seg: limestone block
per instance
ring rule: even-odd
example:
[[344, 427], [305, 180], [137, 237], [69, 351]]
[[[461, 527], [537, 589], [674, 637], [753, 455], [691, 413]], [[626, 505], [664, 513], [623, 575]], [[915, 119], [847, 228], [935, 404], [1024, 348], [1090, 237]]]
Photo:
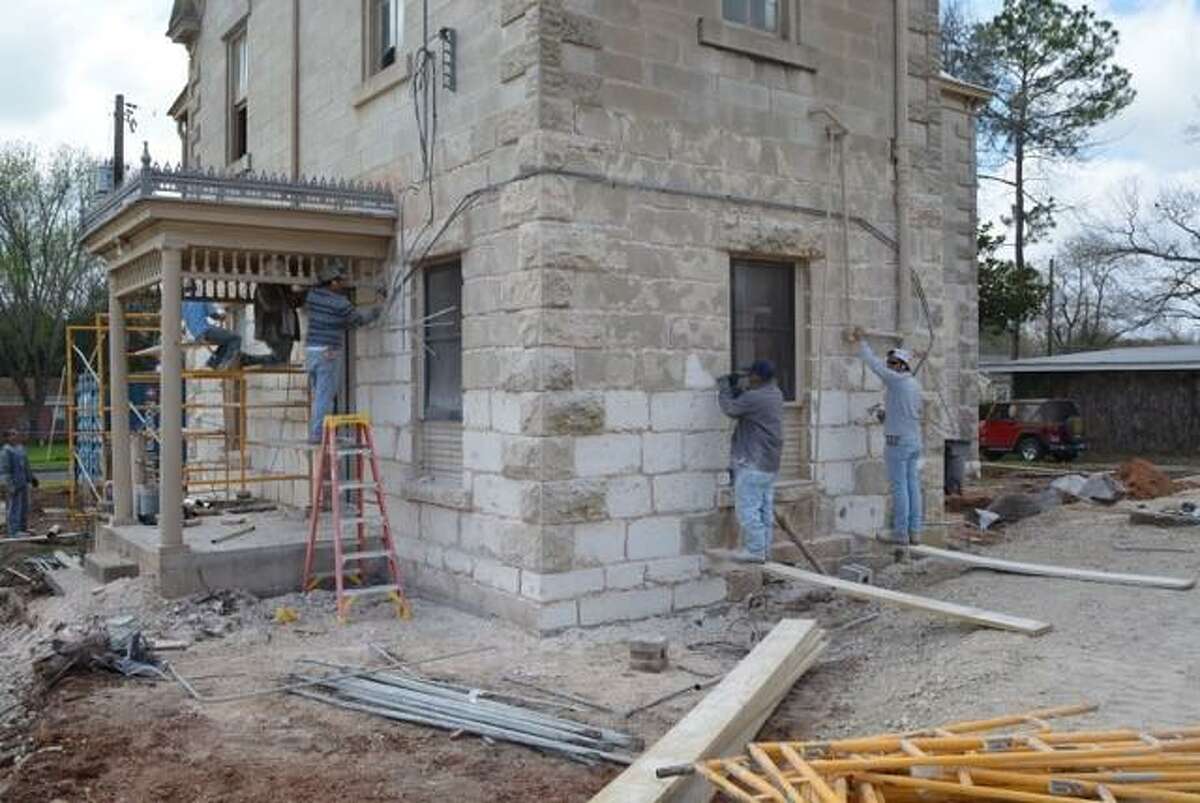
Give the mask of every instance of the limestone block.
[[721, 429], [724, 425], [724, 418], [717, 404], [717, 394], [713, 392], [691, 391], [677, 391], [651, 394], [651, 426], [656, 431], [687, 430], [710, 430]]
[[574, 533], [574, 566], [584, 567], [619, 563], [625, 558], [626, 523], [618, 520], [576, 525]]
[[679, 473], [654, 477], [653, 484], [655, 511], [659, 513], [668, 513], [702, 511], [710, 509], [715, 505], [716, 479], [712, 473]]
[[617, 518], [629, 518], [647, 515], [652, 509], [650, 479], [638, 476], [615, 477], [608, 481], [606, 496], [606, 509], [609, 516]]
[[729, 340], [729, 324], [727, 319], [709, 318], [692, 318], [676, 318], [670, 322], [667, 346], [676, 349], [697, 349], [714, 351], [728, 348]]
[[498, 473], [504, 468], [503, 457], [504, 436], [499, 433], [467, 429], [463, 433], [463, 464], [464, 468], [476, 471]]
[[531, 435], [589, 435], [603, 432], [605, 424], [605, 409], [602, 395], [589, 392], [565, 393], [542, 393], [529, 398], [522, 404], [520, 432]]
[[496, 562], [485, 560], [476, 560], [474, 564], [473, 577], [476, 581], [486, 586], [517, 595], [520, 589], [520, 570]]
[[472, 490], [472, 498], [478, 511], [510, 518], [520, 518], [522, 514], [522, 500], [530, 484], [526, 482], [511, 479], [492, 474], [478, 474], [473, 477]]
[[575, 438], [574, 446], [574, 468], [576, 476], [585, 477], [625, 474], [638, 471], [642, 462], [641, 437], [634, 434], [607, 434]]
[[571, 476], [574, 472], [574, 455], [575, 441], [571, 438], [542, 438], [507, 436], [504, 441], [502, 458], [503, 474], [507, 477], [515, 479], [563, 479]]
[[646, 562], [634, 562], [606, 566], [605, 571], [605, 581], [607, 589], [626, 589], [639, 587], [644, 585], [646, 581]]
[[649, 432], [642, 435], [642, 452], [643, 458], [642, 471], [646, 474], [659, 474], [679, 471], [684, 468], [683, 449], [685, 435], [681, 432], [654, 433]]
[[590, 349], [576, 351], [576, 384], [580, 389], [613, 388], [628, 388], [635, 384], [637, 372], [637, 360], [633, 352]]
[[501, 392], [490, 393], [491, 399], [491, 414], [492, 428], [501, 433], [521, 434], [522, 421], [522, 397], [517, 394]]
[[888, 492], [889, 487], [886, 466], [882, 460], [871, 460], [858, 463], [854, 468], [854, 486], [853, 493], [861, 495], [882, 495]]
[[712, 605], [724, 601], [728, 592], [726, 580], [722, 577], [710, 577], [675, 585], [672, 590], [673, 598], [672, 608], [676, 611]]
[[647, 394], [641, 391], [609, 391], [604, 396], [606, 429], [613, 432], [627, 430], [643, 430], [649, 427], [649, 402]]
[[856, 426], [834, 428], [826, 427], [821, 429], [819, 446], [818, 459], [823, 462], [828, 461], [835, 461], [856, 460], [867, 456], [867, 437], [864, 428]]
[[604, 590], [604, 568], [592, 568], [566, 572], [547, 574], [530, 571], [520, 572], [520, 595], [537, 601], [548, 602], [578, 598], [592, 592]]
[[683, 527], [682, 550], [683, 554], [701, 554], [707, 549], [720, 547], [724, 545], [724, 534], [729, 520], [732, 514], [729, 510], [724, 511], [714, 511], [685, 517], [683, 521]]
[[679, 556], [682, 552], [682, 520], [676, 516], [658, 516], [644, 518], [631, 522], [628, 529], [626, 552], [630, 560], [643, 560]]
[[885, 505], [883, 496], [843, 496], [834, 500], [835, 512], [835, 526], [839, 532], [870, 536], [882, 530], [885, 525]]
[[729, 432], [719, 430], [699, 433], [688, 433], [684, 435], [684, 468], [689, 471], [722, 470], [729, 468], [731, 442]]
[[845, 391], [824, 389], [821, 394], [820, 408], [817, 412], [817, 419], [822, 426], [842, 426], [849, 423], [850, 402], [849, 393]]
[[463, 391], [463, 425], [465, 429], [487, 430], [491, 428], [491, 400], [489, 391]]
[[579, 600], [580, 624], [586, 626], [633, 619], [639, 619], [669, 613], [672, 599], [671, 590], [665, 587], [647, 589], [611, 592], [590, 596]]
[[854, 493], [856, 488], [854, 466], [853, 462], [843, 461], [845, 462], [825, 462], [816, 465], [815, 470], [819, 487], [823, 493], [836, 496]]
[[545, 482], [525, 488], [522, 501], [522, 517], [525, 521], [543, 524], [560, 524], [601, 520], [607, 517], [606, 508], [606, 483], [601, 480], [581, 480], [554, 482]]
[[648, 582], [663, 584], [677, 583], [698, 578], [701, 572], [701, 557], [697, 555], [686, 556], [651, 560], [646, 563], [646, 574]]
[[574, 599], [541, 605], [537, 609], [535, 615], [535, 626], [540, 633], [550, 633], [579, 624], [578, 603]]
[[474, 559], [469, 555], [454, 549], [442, 549], [441, 556], [442, 565], [446, 570], [456, 574], [465, 575], [470, 575], [474, 567]]

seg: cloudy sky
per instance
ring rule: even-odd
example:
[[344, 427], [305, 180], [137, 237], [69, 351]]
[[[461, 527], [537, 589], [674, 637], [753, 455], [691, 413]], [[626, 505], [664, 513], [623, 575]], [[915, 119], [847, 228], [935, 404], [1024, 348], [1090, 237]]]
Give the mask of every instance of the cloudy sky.
[[[0, 142], [19, 138], [48, 146], [69, 142], [102, 156], [112, 152], [112, 96], [119, 91], [137, 105], [138, 131], [127, 135], [127, 160], [136, 163], [142, 139], [148, 140], [155, 160], [176, 160], [179, 152], [178, 139], [166, 111], [186, 80], [186, 52], [164, 37], [171, 0], [3, 0], [4, 15], [0, 15], [0, 48], [6, 68], [0, 76]], [[1120, 118], [1097, 132], [1103, 143], [1085, 162], [1056, 168], [1047, 176], [1046, 191], [1084, 213], [1100, 212], [1114, 189], [1133, 176], [1150, 189], [1171, 181], [1200, 178], [1200, 146], [1184, 144], [1183, 129], [1190, 122], [1200, 121], [1200, 0], [1093, 0], [1093, 6], [1115, 22], [1122, 35], [1117, 59], [1133, 72], [1138, 99]], [[982, 182], [981, 215], [995, 218], [1012, 203], [999, 184]], [[970, 7], [979, 20], [994, 14], [1002, 0], [971, 0]], [[1061, 215], [1060, 234], [1070, 233], [1076, 224], [1071, 214]]]

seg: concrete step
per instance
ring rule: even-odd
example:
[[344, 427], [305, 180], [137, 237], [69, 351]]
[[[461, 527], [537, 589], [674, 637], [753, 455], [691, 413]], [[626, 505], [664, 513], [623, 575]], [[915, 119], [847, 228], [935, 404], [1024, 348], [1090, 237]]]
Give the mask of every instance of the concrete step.
[[[835, 562], [847, 557], [853, 552], [855, 538], [847, 534], [834, 534], [815, 538], [802, 536], [802, 541], [818, 560]], [[799, 548], [782, 534], [776, 536], [771, 548], [771, 560], [787, 563], [808, 564]]]
[[137, 577], [140, 571], [137, 564], [114, 553], [96, 552], [87, 554], [84, 560], [84, 570], [87, 575], [100, 584], [105, 584], [122, 577]]

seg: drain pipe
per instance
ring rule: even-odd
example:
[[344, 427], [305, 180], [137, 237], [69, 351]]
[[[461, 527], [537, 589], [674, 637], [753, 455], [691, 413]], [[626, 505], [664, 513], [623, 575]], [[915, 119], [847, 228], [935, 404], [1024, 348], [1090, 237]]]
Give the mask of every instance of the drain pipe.
[[897, 266], [897, 332], [903, 340], [912, 332], [912, 278], [910, 261], [909, 203], [911, 171], [908, 144], [908, 0], [895, 0], [894, 135], [892, 146], [895, 169], [895, 198]]

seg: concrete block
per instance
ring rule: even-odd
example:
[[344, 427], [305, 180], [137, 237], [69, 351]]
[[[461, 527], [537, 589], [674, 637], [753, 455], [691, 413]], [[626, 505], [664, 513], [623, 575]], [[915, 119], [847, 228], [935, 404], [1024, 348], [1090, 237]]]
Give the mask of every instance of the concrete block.
[[862, 427], [848, 426], [849, 427], [822, 428], [818, 450], [818, 458], [820, 462], [831, 461], [857, 460], [868, 456], [866, 433]]
[[589, 593], [602, 590], [605, 583], [604, 577], [605, 573], [603, 568], [593, 568], [559, 573], [547, 574], [523, 570], [520, 575], [520, 592], [522, 596], [538, 601], [545, 602], [579, 598]]
[[709, 606], [723, 601], [727, 598], [728, 590], [726, 578], [714, 576], [676, 585], [672, 588], [673, 600], [672, 608], [677, 611], [692, 608]]
[[441, 551], [441, 559], [443, 567], [452, 573], [466, 575], [471, 575], [474, 567], [474, 560], [471, 556], [456, 549], [445, 549]]
[[632, 518], [649, 514], [652, 509], [650, 479], [638, 476], [612, 478], [607, 483], [606, 508], [609, 516], [619, 518]]
[[605, 426], [608, 431], [643, 430], [649, 427], [649, 399], [646, 393], [639, 391], [611, 391], [604, 394], [605, 414]]
[[537, 630], [542, 633], [549, 633], [569, 627], [577, 626], [579, 622], [578, 603], [575, 599], [541, 605], [537, 610], [535, 623]]
[[817, 417], [820, 424], [826, 426], [845, 426], [849, 421], [850, 401], [848, 392], [844, 391], [824, 389], [821, 394], [821, 402]]
[[888, 493], [889, 487], [886, 466], [882, 460], [868, 460], [854, 465], [854, 485], [852, 492], [859, 495], [881, 495]]
[[138, 563], [126, 559], [117, 554], [104, 552], [90, 552], [84, 558], [84, 570], [87, 576], [99, 583], [104, 584], [123, 577], [136, 577], [139, 573]]
[[698, 578], [701, 572], [701, 557], [697, 555], [684, 556], [654, 560], [646, 562], [646, 576], [648, 581], [656, 583], [675, 583]]
[[883, 496], [843, 496], [834, 500], [835, 508], [836, 528], [840, 532], [871, 536], [885, 528], [885, 501]]
[[558, 482], [545, 482], [527, 487], [523, 495], [521, 507], [521, 517], [524, 521], [541, 524], [567, 524], [577, 522], [597, 521], [605, 519], [607, 506], [606, 500], [607, 486], [602, 480], [581, 479]]
[[580, 567], [618, 563], [625, 558], [626, 523], [618, 520], [576, 525], [574, 533], [574, 565]]
[[627, 474], [638, 471], [642, 462], [641, 437], [637, 435], [622, 435], [607, 434], [603, 435], [579, 437], [575, 439], [574, 451], [575, 475], [582, 477], [601, 476], [617, 474]]
[[651, 395], [651, 427], [656, 431], [689, 430], [708, 430], [719, 429], [724, 426], [724, 418], [717, 404], [716, 393], [697, 391], [675, 391]]
[[683, 453], [684, 433], [678, 432], [657, 433], [649, 432], [642, 435], [642, 451], [643, 457], [642, 472], [648, 474], [661, 474], [683, 470]]
[[823, 493], [834, 496], [854, 493], [856, 489], [855, 484], [854, 462], [824, 462], [815, 466], [816, 479]]
[[660, 513], [690, 512], [707, 510], [714, 507], [716, 495], [716, 477], [709, 473], [680, 473], [653, 477], [655, 512]]
[[521, 572], [517, 568], [486, 560], [476, 560], [472, 576], [479, 583], [508, 593], [517, 594], [520, 590], [520, 578]]
[[459, 511], [448, 509], [432, 505], [422, 505], [420, 513], [421, 536], [424, 540], [447, 546], [453, 546], [459, 544]]
[[607, 589], [628, 589], [643, 586], [646, 581], [646, 563], [640, 562], [613, 565], [605, 568], [605, 583]]
[[612, 592], [587, 597], [579, 600], [580, 624], [586, 626], [635, 619], [639, 619], [668, 613], [671, 607], [672, 597], [670, 588], [657, 588]]
[[468, 429], [463, 432], [463, 467], [475, 471], [494, 473], [502, 472], [504, 466], [503, 457], [504, 436], [500, 433]]
[[750, 568], [744, 569], [731, 570], [724, 573], [724, 579], [726, 583], [726, 600], [732, 602], [741, 602], [761, 589], [763, 585], [763, 575], [761, 569]]
[[682, 520], [675, 516], [659, 516], [640, 519], [629, 524], [627, 537], [626, 554], [632, 560], [643, 560], [681, 555], [682, 535]]
[[689, 471], [723, 470], [728, 468], [731, 442], [729, 433], [720, 430], [700, 433], [687, 433], [684, 437], [684, 468]]
[[492, 474], [478, 474], [473, 477], [472, 488], [472, 499], [480, 512], [493, 514], [509, 518], [520, 518], [522, 514], [522, 500], [529, 483], [510, 479]]
[[465, 429], [487, 430], [491, 428], [491, 397], [489, 391], [464, 391], [463, 396], [463, 424]]
[[521, 396], [516, 394], [500, 392], [490, 393], [491, 399], [491, 425], [494, 430], [504, 433], [517, 434], [521, 433]]

